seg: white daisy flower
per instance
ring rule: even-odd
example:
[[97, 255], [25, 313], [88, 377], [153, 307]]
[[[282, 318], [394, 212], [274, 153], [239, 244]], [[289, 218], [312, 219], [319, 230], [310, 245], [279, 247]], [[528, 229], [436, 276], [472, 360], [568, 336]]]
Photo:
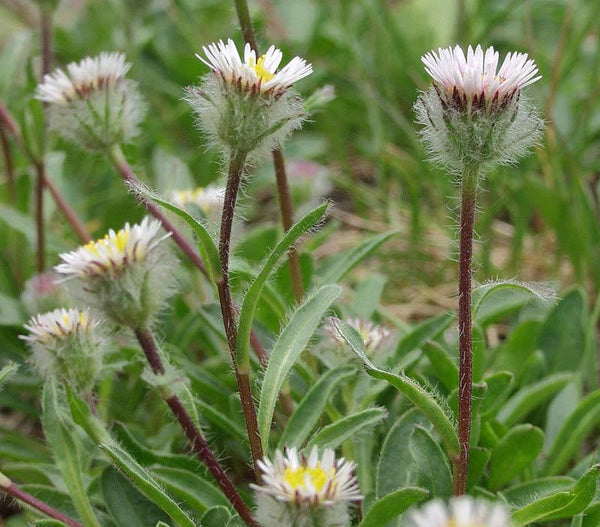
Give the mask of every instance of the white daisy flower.
[[174, 190], [171, 194], [171, 199], [174, 203], [184, 209], [189, 205], [194, 205], [206, 214], [214, 211], [222, 206], [225, 193], [225, 188], [210, 185], [206, 187], [197, 187], [193, 189]]
[[262, 486], [252, 485], [257, 492], [270, 496], [281, 502], [292, 503], [299, 506], [304, 505], [332, 505], [339, 502], [354, 501], [362, 499], [354, 472], [355, 464], [341, 458], [336, 461], [334, 451], [330, 449], [325, 449], [320, 458], [317, 447], [313, 447], [308, 457], [299, 454], [296, 448], [287, 449], [285, 454], [277, 449], [273, 462], [266, 457], [257, 462], [262, 472]]
[[66, 72], [60, 68], [51, 73], [44, 76], [42, 84], [37, 87], [36, 98], [48, 103], [64, 105], [76, 99], [87, 99], [92, 92], [104, 89], [109, 86], [113, 86], [123, 78], [132, 65], [125, 61], [125, 54], [116, 52], [110, 53], [104, 52], [97, 57], [87, 57], [78, 62], [73, 62], [67, 65]]
[[62, 308], [46, 313], [33, 316], [23, 327], [29, 331], [29, 335], [21, 335], [19, 338], [33, 344], [34, 343], [49, 346], [57, 341], [91, 332], [98, 325], [99, 321], [90, 316], [87, 310], [82, 311], [75, 309], [66, 309]]
[[409, 527], [511, 527], [510, 518], [508, 510], [504, 505], [468, 496], [451, 498], [448, 506], [441, 500], [434, 500], [423, 506], [420, 510], [412, 512], [409, 516]]
[[468, 47], [466, 57], [463, 51], [459, 46], [444, 48], [428, 52], [421, 58], [427, 72], [442, 89], [459, 104], [482, 104], [486, 102], [497, 101], [501, 103], [506, 99], [510, 99], [515, 93], [539, 80], [538, 69], [533, 59], [528, 59], [528, 54], [515, 52], [507, 54], [498, 71], [499, 55], [491, 46], [484, 51], [479, 44], [473, 51], [472, 45]]
[[251, 49], [250, 44], [246, 43], [244, 50], [244, 57], [243, 62], [232, 38], [226, 42], [221, 41], [202, 47], [206, 59], [196, 53], [196, 57], [204, 63], [228, 85], [235, 85], [243, 91], [249, 91], [254, 93], [273, 94], [278, 95], [284, 92], [296, 82], [312, 73], [312, 65], [299, 57], [295, 57], [285, 66], [281, 70], [277, 71], [283, 56], [282, 52], [274, 46], [269, 47], [266, 53], [257, 59], [255, 51]]
[[105, 237], [87, 244], [74, 251], [59, 255], [63, 262], [55, 267], [56, 271], [68, 277], [89, 277], [107, 275], [117, 275], [125, 268], [146, 259], [147, 255], [164, 239], [170, 235], [157, 236], [162, 224], [157, 220], [151, 220], [146, 217], [140, 224], [131, 226], [127, 223], [124, 228], [116, 232], [111, 229]]

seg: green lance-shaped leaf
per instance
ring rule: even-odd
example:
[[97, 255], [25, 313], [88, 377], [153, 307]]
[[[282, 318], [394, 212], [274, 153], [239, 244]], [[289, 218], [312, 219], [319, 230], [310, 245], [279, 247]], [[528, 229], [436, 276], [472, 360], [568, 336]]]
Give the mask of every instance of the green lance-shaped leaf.
[[349, 366], [330, 370], [324, 374], [312, 388], [308, 392], [294, 411], [285, 427], [277, 447], [281, 449], [285, 446], [291, 447], [294, 446], [301, 447], [304, 442], [319, 419], [325, 408], [330, 395], [341, 382], [353, 375], [357, 370], [353, 367]]
[[452, 490], [452, 475], [450, 465], [447, 458], [438, 444], [424, 427], [416, 426], [409, 440], [408, 447], [415, 462], [419, 469], [419, 472], [423, 481], [423, 486], [428, 488], [433, 496], [446, 499], [450, 497]]
[[158, 466], [151, 469], [153, 476], [174, 496], [180, 499], [192, 508], [201, 513], [214, 506], [220, 505], [225, 506], [230, 506], [229, 502], [222, 492], [199, 475], [190, 470], [186, 470], [175, 468]]
[[101, 479], [102, 492], [106, 506], [114, 521], [118, 527], [153, 527], [160, 521], [169, 521], [168, 516], [159, 508], [136, 489], [129, 480], [112, 467], [108, 467], [103, 473]]
[[3, 367], [0, 371], [0, 389], [2, 389], [2, 386], [5, 381], [12, 375], [16, 372], [18, 368], [17, 364], [13, 362], [9, 362], [8, 364]]
[[488, 486], [493, 490], [500, 488], [510, 481], [533, 462], [541, 451], [543, 445], [544, 435], [540, 429], [528, 424], [516, 425], [504, 435], [492, 451], [489, 466], [489, 477]]
[[402, 514], [411, 506], [415, 503], [424, 500], [429, 494], [427, 490], [419, 487], [407, 487], [391, 493], [382, 498], [373, 504], [358, 527], [380, 527], [386, 525], [395, 518]]
[[588, 470], [577, 482], [571, 490], [559, 492], [541, 498], [513, 512], [512, 517], [514, 527], [521, 527], [532, 523], [542, 521], [547, 522], [551, 520], [570, 518], [584, 510], [589, 504], [593, 498], [596, 491], [596, 481], [600, 474], [600, 465], [595, 465]]
[[510, 394], [513, 384], [514, 377], [512, 373], [505, 371], [499, 371], [487, 376], [484, 380], [487, 386], [487, 390], [479, 410], [481, 416], [486, 417], [495, 415], [499, 408], [506, 400]]
[[67, 393], [72, 415], [75, 422], [84, 429], [88, 435], [108, 456], [116, 467], [120, 469], [145, 496], [159, 507], [180, 527], [196, 527], [194, 522], [165, 491], [152, 475], [115, 441], [111, 437], [100, 421], [91, 412], [87, 406], [71, 389]]
[[344, 417], [324, 427], [313, 437], [309, 441], [307, 445], [307, 449], [315, 445], [324, 448], [328, 448], [335, 449], [344, 441], [353, 437], [363, 430], [376, 425], [386, 417], [387, 411], [382, 408], [369, 408]]
[[339, 256], [337, 260], [332, 266], [328, 268], [322, 276], [320, 282], [325, 284], [338, 282], [353, 268], [364, 259], [366, 258], [387, 240], [398, 233], [398, 231], [391, 231], [371, 238], [349, 252]]
[[359, 333], [348, 324], [339, 320], [335, 320], [334, 324], [341, 336], [346, 340], [353, 351], [362, 361], [368, 374], [375, 378], [384, 380], [404, 394], [431, 422], [441, 437], [449, 458], [454, 459], [459, 453], [460, 447], [455, 427], [452, 420], [450, 410], [445, 411], [437, 400], [436, 396], [414, 380], [402, 374], [395, 374], [378, 369], [367, 356], [363, 341]]
[[395, 361], [404, 356], [409, 352], [413, 350], [421, 347], [429, 340], [434, 338], [445, 330], [452, 322], [455, 318], [454, 313], [442, 313], [416, 326], [400, 340], [395, 352]]
[[312, 337], [322, 317], [341, 293], [341, 286], [329, 285], [320, 288], [312, 295], [294, 313], [289, 323], [283, 330], [273, 348], [262, 384], [258, 413], [258, 423], [264, 449], [267, 449], [269, 435], [274, 409], [282, 385], [289, 372]]
[[43, 394], [43, 414], [42, 419], [45, 436], [53, 451], [55, 458], [55, 463], [71, 496], [76, 510], [85, 527], [101, 527], [91, 505], [83, 480], [84, 465], [82, 459], [81, 445], [78, 443], [76, 434], [73, 434], [73, 424], [68, 414], [69, 410], [59, 383], [52, 379], [45, 383]]
[[555, 292], [542, 284], [532, 283], [525, 283], [507, 280], [509, 281], [492, 282], [481, 285], [473, 291], [472, 298], [472, 308], [473, 316], [476, 322], [483, 326], [517, 309], [527, 302], [536, 299], [543, 302], [553, 302], [555, 298]]
[[209, 509], [205, 512], [201, 519], [201, 527], [222, 527], [226, 525], [229, 521], [231, 514], [227, 508], [222, 506], [217, 506]]
[[502, 490], [502, 494], [508, 503], [518, 508], [523, 507], [541, 498], [557, 492], [564, 491], [571, 489], [577, 481], [574, 478], [566, 476], [539, 478], [521, 483]]
[[458, 383], [459, 373], [458, 368], [454, 360], [450, 358], [448, 354], [442, 346], [436, 341], [429, 340], [422, 345], [423, 352], [425, 353], [431, 363], [431, 367], [435, 375], [447, 390], [451, 391], [458, 387]]
[[569, 416], [562, 426], [553, 443], [546, 460], [544, 471], [546, 475], [554, 475], [561, 471], [569, 461], [577, 452], [585, 438], [600, 421], [600, 390], [596, 390], [581, 400], [575, 409]]
[[244, 298], [240, 314], [236, 350], [238, 366], [242, 372], [248, 368], [251, 329], [257, 305], [263, 289], [269, 277], [287, 252], [298, 240], [304, 234], [321, 220], [327, 209], [327, 202], [311, 211], [307, 214], [289, 230], [268, 256], [261, 270], [249, 288]]
[[549, 376], [539, 381], [520, 390], [509, 399], [503, 406], [498, 413], [497, 418], [499, 422], [508, 426], [516, 424], [538, 406], [542, 404], [559, 391], [572, 379], [573, 375], [569, 373], [562, 373]]
[[151, 191], [140, 183], [139, 185], [131, 185], [133, 192], [142, 198], [142, 200], [151, 200], [168, 210], [174, 213], [185, 221], [193, 230], [198, 239], [199, 251], [204, 263], [208, 275], [211, 282], [216, 283], [222, 278], [222, 272], [218, 250], [213, 239], [203, 224], [182, 208], [162, 198]]

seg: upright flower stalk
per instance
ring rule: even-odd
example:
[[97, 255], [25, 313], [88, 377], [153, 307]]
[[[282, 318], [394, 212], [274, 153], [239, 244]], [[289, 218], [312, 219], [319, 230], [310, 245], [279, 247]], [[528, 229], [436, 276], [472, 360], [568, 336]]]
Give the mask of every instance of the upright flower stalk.
[[[293, 225], [293, 207], [288, 183], [284, 156], [280, 147], [273, 149], [272, 155], [274, 168], [276, 179], [282, 223], [285, 231], [288, 231]], [[246, 0], [234, 0], [239, 22], [245, 41], [249, 43], [251, 47], [258, 56], [259, 53], [258, 46], [247, 2]], [[288, 262], [294, 295], [297, 302], [301, 300], [304, 295], [304, 289], [300, 264], [298, 254], [295, 248], [291, 248], [288, 254]]]
[[415, 107], [418, 123], [422, 125], [421, 137], [432, 160], [460, 177], [461, 195], [458, 302], [459, 352], [458, 436], [461, 448], [459, 458], [451, 460], [454, 467], [453, 491], [456, 496], [466, 491], [472, 411], [472, 319], [471, 306], [472, 252], [477, 193], [480, 177], [493, 165], [514, 164], [540, 140], [543, 124], [535, 108], [522, 93], [522, 89], [540, 79], [535, 62], [523, 53], [508, 53], [498, 70], [499, 55], [492, 46], [485, 51], [479, 45], [474, 49], [469, 45], [466, 56], [460, 46], [428, 52], [422, 58], [426, 70], [433, 79], [433, 86], [418, 97]]
[[187, 88], [187, 99], [197, 114], [199, 128], [204, 131], [210, 141], [220, 147], [227, 169], [227, 178], [219, 236], [219, 253], [222, 270], [222, 278], [217, 284], [226, 336], [237, 381], [257, 480], [261, 478], [257, 462], [263, 457], [262, 447], [250, 385], [250, 367], [248, 358], [243, 356], [241, 360], [236, 356], [237, 326], [236, 314], [229, 282], [229, 265], [232, 227], [239, 188], [248, 166], [279, 146], [292, 131], [300, 127], [304, 118], [303, 102], [291, 88], [294, 83], [312, 72], [312, 66], [297, 56], [281, 69], [282, 52], [273, 45], [260, 57], [248, 42], [241, 57], [233, 41], [229, 39], [203, 47], [203, 54], [196, 57], [211, 69], [211, 73], [204, 76], [200, 86]]
[[[81, 294], [86, 296], [88, 302], [103, 312], [108, 319], [133, 331], [140, 345], [161, 390], [161, 395], [180, 424], [194, 451], [209, 470], [235, 509], [250, 527], [256, 526], [249, 509], [233, 485], [179, 397], [170, 373], [164, 363], [151, 330], [152, 321], [172, 290], [172, 268], [175, 260], [161, 242], [170, 235], [160, 235], [161, 222], [145, 218], [140, 224], [132, 226], [128, 224], [117, 232], [111, 230], [104, 238], [87, 244], [72, 252], [59, 255], [63, 262], [56, 267], [56, 271], [81, 284]], [[56, 332], [57, 325], [53, 318], [51, 328]], [[80, 325], [70, 324], [78, 329]]]

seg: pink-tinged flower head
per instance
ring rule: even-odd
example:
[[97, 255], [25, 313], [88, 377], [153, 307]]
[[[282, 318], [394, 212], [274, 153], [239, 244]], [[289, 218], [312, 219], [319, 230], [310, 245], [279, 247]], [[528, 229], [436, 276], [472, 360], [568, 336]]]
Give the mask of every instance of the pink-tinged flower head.
[[237, 86], [240, 90], [255, 93], [279, 95], [287, 90], [296, 82], [312, 73], [312, 65], [299, 57], [294, 57], [288, 64], [278, 71], [283, 55], [281, 51], [273, 46], [269, 47], [266, 53], [258, 58], [255, 52], [247, 42], [245, 46], [243, 62], [233, 40], [228, 39], [227, 43], [221, 41], [202, 47], [206, 59], [196, 53], [196, 57], [204, 63], [228, 85]]
[[116, 52], [110, 53], [104, 52], [95, 58], [87, 57], [78, 62], [69, 63], [66, 68], [66, 72], [59, 68], [53, 72], [44, 76], [43, 81], [36, 89], [36, 98], [51, 104], [67, 104], [71, 101], [78, 99], [85, 99], [93, 92], [101, 90], [108, 86], [114, 85], [124, 78], [132, 65], [125, 61], [125, 54]]
[[479, 44], [475, 50], [469, 45], [466, 56], [459, 46], [444, 48], [428, 52], [421, 58], [427, 72], [434, 80], [438, 88], [445, 92], [446, 97], [460, 107], [470, 107], [487, 106], [496, 102], [501, 105], [509, 100], [522, 89], [539, 80], [538, 69], [533, 59], [529, 59], [526, 53], [509, 52], [498, 70], [499, 54], [491, 46], [484, 51]]

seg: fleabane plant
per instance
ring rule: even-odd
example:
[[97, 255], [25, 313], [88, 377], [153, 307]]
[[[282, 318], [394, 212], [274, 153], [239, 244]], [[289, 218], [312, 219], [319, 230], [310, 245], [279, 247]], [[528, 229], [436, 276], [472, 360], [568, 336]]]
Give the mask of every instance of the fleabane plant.
[[313, 447], [307, 458], [294, 448], [283, 452], [276, 450], [273, 462], [268, 458], [264, 458], [258, 462], [262, 475], [262, 485], [254, 485], [257, 507], [256, 516], [262, 527], [278, 527], [284, 525], [288, 527], [342, 527], [350, 524], [348, 505], [350, 501], [357, 501], [362, 499], [354, 472], [355, 464], [343, 459], [336, 459], [334, 451], [326, 448], [320, 457], [317, 447]]
[[226, 158], [243, 155], [258, 159], [280, 144], [292, 131], [300, 127], [305, 117], [304, 105], [300, 96], [291, 88], [296, 82], [312, 73], [312, 66], [300, 57], [295, 57], [280, 70], [283, 53], [273, 45], [259, 58], [249, 44], [245, 44], [243, 60], [232, 39], [228, 39], [227, 43], [220, 41], [203, 47], [204, 56], [197, 54], [197, 58], [211, 69], [211, 73], [203, 77], [199, 87], [189, 87], [186, 92], [186, 99], [196, 112], [198, 124], [211, 143], [221, 148]]
[[103, 359], [107, 341], [99, 326], [100, 321], [87, 310], [69, 309], [62, 308], [34, 316], [23, 326], [29, 333], [20, 337], [27, 343], [32, 354], [30, 363], [42, 378], [65, 378], [82, 394], [91, 394], [102, 369]]
[[59, 68], [44, 77], [35, 94], [36, 98], [48, 104], [49, 122], [51, 129], [66, 139], [74, 142], [88, 150], [101, 150], [129, 141], [139, 134], [139, 125], [145, 113], [145, 106], [135, 82], [124, 78], [131, 66], [125, 59], [125, 55], [117, 52], [109, 53], [105, 52], [96, 57], [87, 57], [78, 62], [69, 63], [65, 70]]
[[535, 62], [524, 53], [508, 53], [498, 70], [499, 54], [491, 46], [484, 52], [479, 44], [475, 49], [470, 45], [466, 53], [458, 46], [429, 52], [421, 58], [426, 70], [433, 80], [432, 86], [418, 97], [415, 107], [418, 123], [422, 125], [421, 136], [432, 161], [459, 176], [461, 187], [460, 237], [458, 295], [459, 351], [458, 436], [460, 444], [460, 455], [452, 461], [454, 467], [453, 492], [458, 495], [465, 493], [467, 477], [471, 420], [472, 376], [472, 335], [471, 300], [472, 249], [477, 192], [480, 178], [491, 166], [514, 163], [540, 141], [543, 125], [536, 108], [521, 91], [540, 79]]
[[521, 91], [540, 79], [535, 62], [525, 53], [508, 53], [498, 70], [499, 54], [492, 46], [484, 51], [479, 45], [474, 49], [469, 45], [466, 55], [459, 46], [427, 52], [421, 59], [427, 72], [433, 78], [433, 85], [420, 96], [415, 106], [418, 123], [423, 125], [422, 138], [433, 160], [458, 173], [462, 173], [465, 166], [477, 165], [481, 167], [493, 165], [514, 163], [540, 141], [543, 125], [536, 108]]
[[151, 323], [153, 317], [160, 309], [165, 299], [171, 294], [174, 285], [173, 270], [175, 258], [162, 242], [170, 234], [162, 234], [160, 221], [145, 218], [141, 223], [131, 226], [127, 224], [118, 231], [110, 230], [103, 238], [89, 243], [71, 252], [60, 254], [62, 262], [55, 267], [56, 272], [68, 279], [76, 281], [88, 302], [102, 311], [115, 323], [133, 328], [145, 327]]

